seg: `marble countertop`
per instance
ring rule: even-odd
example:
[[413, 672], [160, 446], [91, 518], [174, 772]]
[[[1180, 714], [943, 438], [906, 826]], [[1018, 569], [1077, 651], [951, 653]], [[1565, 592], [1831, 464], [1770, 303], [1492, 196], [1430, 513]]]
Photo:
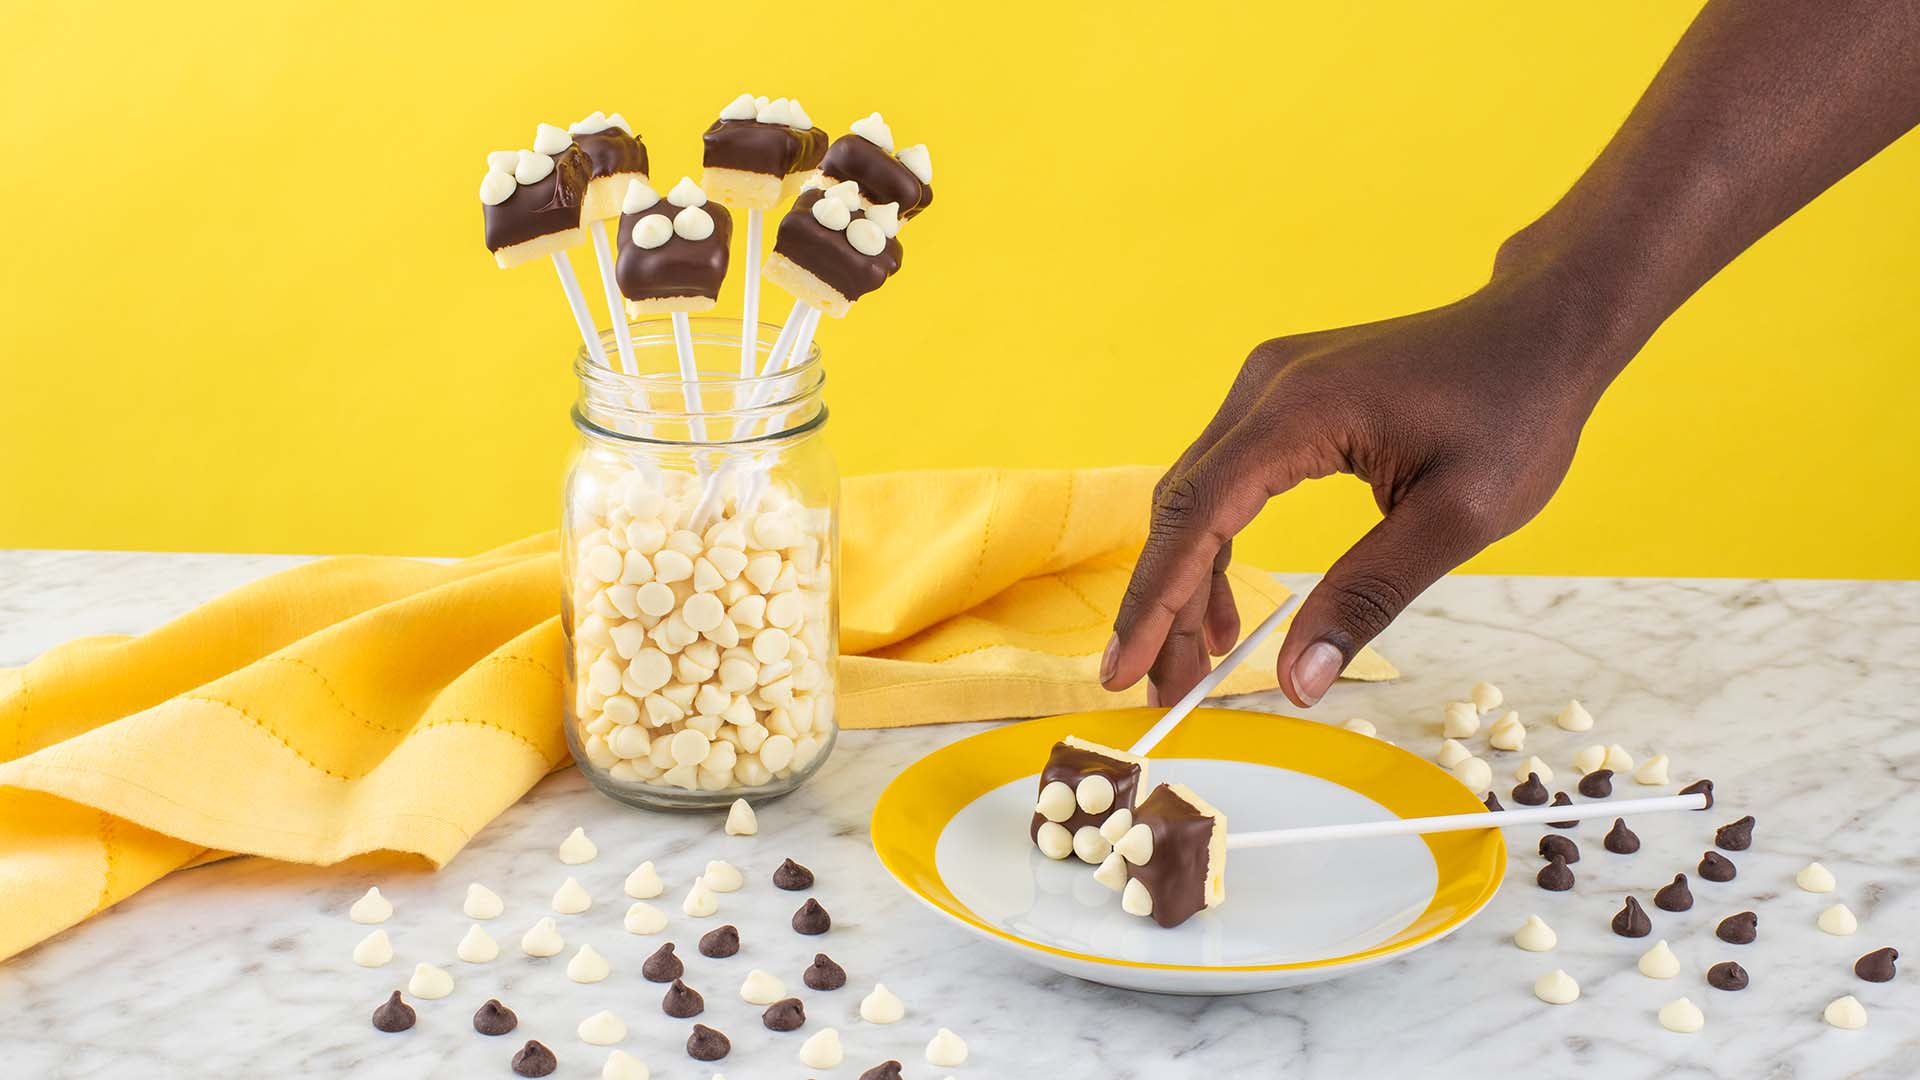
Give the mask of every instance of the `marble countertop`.
[[[540, 1037], [561, 1055], [560, 1077], [595, 1077], [606, 1054], [573, 1036], [579, 1019], [610, 1007], [633, 1029], [625, 1045], [665, 1080], [713, 1076], [681, 1051], [686, 1022], [668, 1021], [637, 967], [658, 940], [623, 933], [621, 879], [641, 858], [654, 858], [669, 881], [670, 928], [715, 1025], [735, 1038], [722, 1070], [733, 1080], [804, 1076], [794, 1036], [769, 1036], [735, 991], [749, 967], [772, 969], [792, 986], [817, 945], [784, 929], [797, 898], [764, 885], [782, 856], [811, 865], [836, 928], [816, 943], [849, 970], [847, 989], [808, 997], [809, 1026], [838, 1025], [849, 1049], [841, 1078], [894, 1056], [912, 1077], [1172, 1078], [1564, 1075], [1750, 1077], [1912, 1076], [1920, 1056], [1920, 583], [1461, 578], [1438, 584], [1379, 643], [1406, 675], [1389, 686], [1340, 685], [1311, 717], [1372, 719], [1383, 736], [1426, 754], [1437, 750], [1439, 706], [1482, 678], [1499, 684], [1532, 727], [1527, 748], [1561, 768], [1577, 746], [1598, 740], [1670, 755], [1677, 777], [1711, 774], [1722, 793], [1715, 820], [1752, 812], [1761, 822], [1735, 882], [1712, 888], [1687, 916], [1660, 919], [1684, 970], [1669, 983], [1639, 976], [1633, 962], [1649, 942], [1612, 937], [1606, 924], [1627, 888], [1642, 896], [1699, 858], [1704, 830], [1641, 829], [1646, 846], [1627, 868], [1583, 873], [1573, 894], [1546, 894], [1532, 885], [1534, 831], [1514, 830], [1509, 880], [1487, 911], [1450, 938], [1409, 957], [1332, 983], [1216, 1000], [1110, 990], [1025, 965], [939, 921], [886, 879], [865, 840], [875, 795], [902, 766], [979, 725], [848, 733], [823, 773], [797, 794], [764, 808], [757, 838], [720, 837], [717, 819], [638, 814], [597, 795], [571, 770], [547, 778], [437, 875], [400, 860], [370, 858], [323, 870], [241, 858], [178, 874], [0, 967], [0, 1073], [10, 1077], [510, 1075], [505, 1062], [521, 1038]], [[80, 633], [143, 631], [226, 588], [298, 561], [288, 557], [0, 551], [0, 666], [16, 665]], [[567, 982], [562, 960], [528, 961], [516, 944], [569, 872], [596, 896], [592, 912], [560, 920], [571, 944], [590, 940], [614, 963], [614, 977], [591, 987]], [[746, 869], [750, 888], [725, 899], [748, 947], [729, 961], [699, 958], [676, 906], [690, 875], [715, 856]], [[381, 1036], [365, 1018], [420, 958], [444, 963], [459, 981], [450, 999], [417, 1003], [422, 1022], [405, 1036]], [[372, 883], [394, 900], [395, 962], [382, 970], [353, 967], [348, 953], [367, 929], [347, 921], [345, 908]], [[454, 959], [466, 882], [484, 881], [506, 899], [507, 913], [489, 925], [503, 957], [479, 968]], [[904, 998], [908, 1018], [887, 1028], [861, 1023], [857, 1000], [877, 977]], [[468, 1015], [487, 996], [502, 997], [522, 1018], [517, 1035], [489, 1041], [471, 1032]], [[1850, 972], [1857, 955], [1890, 943], [1912, 957], [1892, 984], [1867, 984]], [[957, 1070], [927, 1067], [921, 1049], [938, 1025], [963, 1034], [973, 1057]], [[1687, 1037], [1659, 1029], [1654, 1011], [1683, 993], [1706, 1009], [1706, 1030]], [[1533, 978], [1560, 965], [1584, 988], [1578, 1003], [1550, 1008], [1531, 996]], [[1530, 912], [1542, 914], [1561, 936], [1554, 954], [1522, 953], [1507, 938]], [[1740, 949], [1713, 939], [1714, 922], [1742, 907], [1761, 913], [1760, 942]], [[1820, 1022], [1823, 1004], [1846, 992], [1867, 1004], [1870, 1027], [1845, 1033]], [[552, 849], [577, 824], [597, 839], [602, 856], [584, 868], [561, 867]], [[1704, 967], [1726, 957], [1746, 965], [1754, 985], [1737, 995], [1705, 987]], [[1586, 736], [1558, 731], [1547, 717], [1576, 694], [1600, 720]], [[1814, 916], [1835, 899], [1849, 904], [1862, 926], [1852, 939], [1823, 935]], [[1841, 882], [1831, 898], [1797, 891], [1792, 873], [1817, 857]], [[1573, 834], [1595, 850], [1605, 823], [1586, 823]], [[1278, 695], [1253, 695], [1233, 705], [1281, 710]]]

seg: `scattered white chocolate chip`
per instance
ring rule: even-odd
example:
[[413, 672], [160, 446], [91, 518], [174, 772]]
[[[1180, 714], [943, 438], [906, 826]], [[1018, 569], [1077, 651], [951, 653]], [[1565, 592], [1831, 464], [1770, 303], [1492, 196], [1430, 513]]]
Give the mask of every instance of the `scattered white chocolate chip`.
[[814, 1033], [803, 1042], [798, 1052], [799, 1061], [811, 1069], [831, 1069], [841, 1064], [844, 1054], [837, 1029], [829, 1027]]
[[1113, 847], [1128, 862], [1136, 866], [1145, 865], [1150, 861], [1154, 847], [1153, 833], [1146, 823], [1135, 823]]
[[1517, 751], [1523, 748], [1526, 732], [1517, 712], [1509, 711], [1491, 725], [1489, 732], [1489, 745], [1496, 749], [1508, 751]]
[[1583, 732], [1591, 729], [1594, 721], [1588, 710], [1576, 699], [1570, 699], [1568, 703], [1555, 717], [1555, 724], [1562, 729], [1571, 732]]
[[496, 942], [477, 924], [472, 924], [457, 946], [456, 955], [460, 960], [470, 963], [486, 963], [498, 958], [499, 948]]
[[378, 967], [390, 962], [394, 954], [390, 938], [384, 930], [376, 929], [365, 936], [353, 949], [352, 957], [355, 964], [365, 967]]
[[433, 965], [424, 962], [416, 965], [407, 987], [408, 993], [417, 998], [432, 1000], [443, 998], [451, 994], [454, 988], [454, 980], [450, 973]]
[[1095, 881], [1116, 892], [1122, 891], [1128, 880], [1124, 858], [1117, 852], [1110, 852], [1096, 870], [1093, 876]]
[[1097, 827], [1089, 824], [1081, 827], [1073, 833], [1073, 849], [1076, 856], [1083, 862], [1097, 866], [1105, 860], [1113, 850], [1112, 844], [1103, 837]]
[[659, 897], [664, 892], [664, 884], [652, 861], [643, 861], [624, 881], [624, 892], [630, 897], [637, 899], [651, 899]]
[[718, 911], [717, 899], [703, 878], [696, 878], [682, 904], [682, 910], [684, 914], [695, 917], [710, 917]]
[[1557, 946], [1557, 934], [1538, 915], [1530, 915], [1513, 936], [1514, 944], [1525, 951], [1542, 952], [1551, 950]]
[[1481, 682], [1474, 685], [1470, 693], [1470, 697], [1478, 712], [1484, 715], [1500, 705], [1504, 699], [1502, 691], [1496, 686], [1488, 682]]
[[1131, 809], [1122, 807], [1113, 811], [1099, 827], [1100, 834], [1110, 845], [1118, 842], [1131, 828], [1133, 824]]
[[868, 116], [854, 121], [849, 126], [849, 131], [891, 153], [895, 150], [892, 132], [880, 113], [874, 112]]
[[1572, 767], [1577, 774], [1584, 775], [1604, 767], [1607, 751], [1604, 745], [1594, 744], [1578, 750], [1573, 758]]
[[750, 804], [745, 799], [737, 799], [731, 804], [725, 823], [724, 830], [727, 835], [744, 836], [757, 834], [757, 817]]
[[1795, 882], [1802, 890], [1812, 893], [1831, 893], [1838, 884], [1833, 874], [1819, 862], [1815, 861], [1802, 868], [1795, 876]]
[[556, 955], [564, 949], [566, 943], [558, 931], [554, 918], [544, 916], [522, 936], [521, 945], [523, 952], [530, 956], [539, 957], [550, 957]]
[[[673, 219], [673, 230], [675, 234], [688, 241], [702, 241], [712, 236], [715, 227], [713, 217], [701, 206], [690, 206], [680, 210]], [[715, 619], [707, 628], [716, 627], [719, 620]]]
[[552, 909], [559, 914], [572, 915], [584, 912], [592, 906], [592, 897], [576, 879], [570, 876], [555, 893], [551, 902]]
[[1703, 1028], [1705, 1019], [1701, 1010], [1684, 995], [1662, 1007], [1658, 1013], [1658, 1021], [1663, 1028], [1678, 1033], [1695, 1033]]
[[707, 862], [702, 878], [709, 889], [716, 893], [730, 893], [738, 890], [744, 885], [744, 877], [738, 869], [726, 861], [715, 860]]
[[933, 176], [933, 168], [928, 148], [923, 144], [916, 144], [898, 151], [897, 159], [912, 172], [924, 184], [931, 184]]
[[613, 1050], [601, 1071], [601, 1080], [651, 1080], [650, 1070], [642, 1061], [621, 1050]]
[[752, 969], [744, 981], [739, 992], [742, 1000], [750, 1004], [766, 1006], [787, 997], [786, 987], [780, 979], [760, 969]]
[[1153, 906], [1151, 895], [1139, 879], [1131, 879], [1126, 882], [1122, 895], [1122, 908], [1126, 913], [1141, 917], [1148, 917], [1152, 914]]
[[1345, 730], [1369, 737], [1377, 737], [1377, 728], [1372, 722], [1363, 718], [1352, 718], [1345, 721], [1342, 726]]
[[588, 944], [582, 944], [566, 966], [567, 978], [577, 983], [594, 983], [604, 980], [610, 972], [610, 966], [607, 960]]
[[1821, 912], [1817, 919], [1818, 928], [1828, 934], [1838, 936], [1850, 936], [1858, 930], [1858, 920], [1845, 904], [1834, 904]]
[[1073, 850], [1073, 835], [1057, 822], [1048, 821], [1041, 824], [1035, 835], [1035, 844], [1042, 854], [1051, 859], [1057, 860], [1066, 858]]
[[1823, 1011], [1823, 1017], [1827, 1023], [1833, 1027], [1846, 1030], [1858, 1030], [1867, 1026], [1867, 1016], [1863, 1005], [1853, 995], [1845, 995], [1830, 1002]]
[[1084, 777], [1075, 790], [1075, 800], [1080, 809], [1089, 814], [1100, 814], [1112, 807], [1115, 797], [1115, 791], [1111, 780], [1103, 775], [1095, 774]]
[[639, 935], [650, 935], [659, 933], [666, 927], [668, 920], [666, 915], [657, 908], [644, 902], [636, 902], [630, 906], [624, 918], [624, 926], [627, 932]]
[[863, 217], [850, 222], [845, 232], [848, 243], [861, 254], [871, 257], [878, 257], [885, 249], [887, 239], [884, 233], [877, 224]]
[[1437, 763], [1444, 768], [1451, 769], [1463, 761], [1473, 756], [1466, 746], [1453, 738], [1445, 738], [1440, 750], [1436, 756]]
[[905, 1011], [903, 1002], [882, 984], [876, 983], [874, 988], [859, 1004], [859, 1016], [868, 1022], [878, 1024], [889, 1024], [899, 1021], [904, 1015]]
[[954, 1067], [964, 1064], [967, 1058], [968, 1049], [964, 1041], [951, 1030], [943, 1027], [938, 1029], [935, 1036], [930, 1040], [925, 1049], [925, 1058], [929, 1064], [941, 1067]]
[[630, 181], [624, 194], [621, 208], [622, 214], [636, 214], [651, 208], [659, 203], [659, 195], [648, 183], [636, 177]]
[[1444, 737], [1454, 739], [1470, 737], [1478, 731], [1480, 724], [1479, 712], [1472, 702], [1450, 702], [1445, 705], [1443, 715], [1442, 732]]
[[540, 182], [550, 175], [555, 167], [554, 158], [529, 151], [523, 150], [519, 153], [514, 171], [514, 177], [518, 184], [526, 185]]
[[498, 917], [505, 909], [500, 897], [489, 889], [477, 883], [473, 883], [468, 886], [467, 894], [463, 903], [463, 912], [470, 918], [481, 920], [488, 920]]
[[510, 172], [490, 170], [484, 176], [479, 188], [479, 197], [484, 206], [497, 206], [510, 198], [517, 189], [516, 177]]
[[1072, 816], [1076, 802], [1073, 790], [1065, 782], [1056, 780], [1048, 783], [1042, 788], [1034, 810], [1049, 822], [1063, 822]]
[[1524, 783], [1529, 775], [1537, 775], [1542, 784], [1551, 784], [1555, 776], [1554, 771], [1538, 756], [1534, 755], [1521, 762], [1514, 772], [1514, 780]]
[[578, 865], [592, 861], [598, 854], [597, 846], [586, 836], [583, 828], [576, 827], [559, 846], [558, 855], [561, 862], [570, 865]]
[[1484, 760], [1476, 756], [1470, 756], [1452, 767], [1451, 772], [1463, 785], [1475, 792], [1482, 792], [1490, 789], [1492, 782], [1491, 766]]
[[1679, 961], [1665, 939], [1661, 939], [1653, 946], [1641, 955], [1637, 962], [1637, 967], [1641, 974], [1654, 979], [1669, 979], [1677, 976], [1679, 969]]
[[[669, 192], [666, 197], [667, 202], [677, 207], [684, 208], [703, 206], [708, 201], [704, 191], [688, 177], [683, 176]], [[695, 542], [696, 550], [698, 549], [698, 538]]]
[[1555, 969], [1536, 980], [1533, 987], [1534, 995], [1545, 1003], [1559, 1005], [1571, 1003], [1579, 997], [1580, 990], [1576, 982], [1563, 969]]
[[1666, 785], [1669, 781], [1669, 763], [1666, 755], [1656, 753], [1640, 763], [1633, 771], [1633, 778], [1637, 784], [1649, 786]]
[[1634, 758], [1619, 744], [1610, 744], [1607, 749], [1603, 766], [1617, 775], [1630, 773], [1634, 766]]
[[757, 116], [758, 106], [753, 95], [742, 92], [719, 112], [719, 120], [752, 120]]
[[393, 907], [390, 901], [385, 898], [377, 887], [371, 887], [349, 908], [349, 917], [354, 922], [362, 924], [378, 924], [386, 921], [393, 914]]
[[887, 238], [897, 237], [900, 225], [898, 202], [889, 202], [870, 207], [866, 210], [865, 217], [879, 226]]
[[605, 1046], [620, 1042], [627, 1036], [627, 1028], [624, 1022], [612, 1012], [603, 1010], [588, 1017], [578, 1025], [577, 1032], [579, 1038], [590, 1045]]
[[571, 140], [567, 131], [554, 125], [546, 123], [538, 123], [532, 146], [534, 153], [551, 156], [560, 154], [571, 145]]

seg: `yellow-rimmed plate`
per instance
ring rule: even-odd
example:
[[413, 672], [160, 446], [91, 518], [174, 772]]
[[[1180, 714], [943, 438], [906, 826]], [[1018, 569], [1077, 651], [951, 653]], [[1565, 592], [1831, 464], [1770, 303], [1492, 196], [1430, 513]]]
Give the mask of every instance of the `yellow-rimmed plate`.
[[[1038, 772], [1054, 742], [1069, 734], [1125, 748], [1163, 713], [1158, 709], [1127, 709], [1040, 719], [985, 731], [936, 750], [897, 775], [876, 803], [870, 833], [882, 864], [908, 892], [962, 927], [1046, 967], [1097, 982], [1140, 990], [1192, 994], [1245, 993], [1313, 982], [1356, 971], [1438, 940], [1467, 922], [1492, 898], [1503, 878], [1506, 851], [1498, 829], [1233, 851], [1227, 863], [1225, 904], [1170, 930], [1120, 911], [1117, 895], [1093, 880], [1092, 867], [1077, 860], [1049, 861], [1027, 840]], [[1385, 742], [1300, 718], [1202, 708], [1187, 718], [1151, 755], [1149, 783], [1183, 782], [1227, 814], [1230, 832], [1474, 811], [1482, 804], [1444, 769]]]

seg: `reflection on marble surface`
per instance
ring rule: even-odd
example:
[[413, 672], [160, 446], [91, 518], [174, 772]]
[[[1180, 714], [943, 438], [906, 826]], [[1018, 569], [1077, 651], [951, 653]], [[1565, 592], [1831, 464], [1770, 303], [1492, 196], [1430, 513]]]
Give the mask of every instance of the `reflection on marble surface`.
[[[1230, 999], [1176, 999], [1102, 988], [1021, 964], [939, 922], [886, 879], [866, 844], [866, 815], [884, 782], [919, 755], [978, 726], [849, 733], [825, 771], [801, 792], [763, 808], [758, 837], [723, 837], [718, 815], [683, 819], [627, 810], [595, 794], [571, 771], [547, 779], [436, 876], [405, 862], [365, 859], [325, 870], [242, 859], [184, 872], [0, 968], [0, 1073], [11, 1076], [509, 1075], [506, 1062], [521, 1040], [539, 1037], [560, 1055], [562, 1077], [595, 1077], [607, 1051], [580, 1043], [574, 1026], [603, 1007], [628, 1021], [626, 1047], [664, 1078], [806, 1076], [794, 1055], [805, 1033], [834, 1024], [849, 1048], [837, 1077], [898, 1057], [909, 1076], [1165, 1078], [1558, 1075], [1745, 1077], [1911, 1076], [1920, 1044], [1920, 606], [1920, 584], [1461, 578], [1439, 584], [1381, 643], [1407, 676], [1388, 686], [1341, 686], [1309, 716], [1330, 722], [1366, 716], [1390, 739], [1429, 754], [1438, 747], [1439, 706], [1481, 678], [1499, 683], [1530, 726], [1526, 748], [1561, 770], [1577, 747], [1597, 740], [1672, 757], [1674, 784], [1711, 774], [1723, 801], [1710, 816], [1644, 822], [1637, 856], [1611, 856], [1598, 845], [1605, 821], [1570, 830], [1584, 851], [1574, 892], [1549, 895], [1532, 886], [1534, 830], [1514, 830], [1509, 885], [1471, 926], [1415, 956], [1328, 984]], [[0, 552], [0, 665], [17, 664], [79, 633], [140, 631], [227, 587], [297, 561], [286, 557]], [[1627, 891], [1641, 897], [1699, 860], [1715, 824], [1752, 812], [1761, 822], [1733, 883], [1694, 882], [1695, 908], [1678, 916], [1652, 908], [1654, 939], [1614, 938], [1606, 924]], [[735, 1053], [714, 1067], [691, 1061], [681, 1048], [690, 1022], [665, 1018], [638, 964], [660, 940], [673, 939]], [[592, 911], [558, 919], [571, 946], [590, 941], [614, 966], [608, 981], [583, 987], [564, 978], [564, 958], [528, 960], [517, 943], [569, 872], [594, 893]], [[458, 982], [451, 998], [418, 1003], [419, 1026], [399, 1036], [375, 1033], [366, 1016], [420, 959], [446, 965]], [[348, 954], [366, 929], [347, 920], [346, 907], [373, 882], [394, 900], [395, 962], [377, 971], [353, 967]], [[792, 1035], [766, 1032], [736, 990], [750, 968], [771, 970], [807, 1001], [808, 1026]], [[626, 935], [621, 880], [644, 857], [662, 867], [672, 922], [661, 939]], [[503, 947], [493, 964], [463, 965], [452, 951], [469, 922], [458, 910], [467, 882], [479, 880], [506, 898], [506, 914], [486, 926]], [[835, 928], [821, 939], [799, 938], [785, 923], [803, 896], [773, 890], [766, 877], [786, 855], [811, 865]], [[733, 859], [750, 878], [711, 921], [678, 914], [688, 878], [713, 857]], [[1915, 959], [1891, 984], [1865, 984], [1850, 973], [1856, 956], [1889, 943]], [[857, 1002], [878, 978], [905, 999], [907, 1019], [886, 1028], [860, 1022]], [[520, 1012], [521, 1031], [493, 1041], [471, 1031], [471, 1011], [491, 995]], [[973, 1050], [965, 1067], [927, 1067], [921, 1049], [939, 1025], [959, 1031]], [[846, 965], [850, 984], [834, 994], [805, 991], [798, 974], [817, 949]], [[1581, 1001], [1556, 1009], [1531, 997], [1532, 979], [1558, 965], [1581, 981]], [[1705, 1031], [1681, 1036], [1658, 1028], [1657, 1008], [1684, 993], [1705, 1009]], [[1679, 978], [1659, 983], [1637, 974], [1633, 961], [1657, 938], [1667, 938], [1683, 964]], [[743, 951], [723, 961], [698, 956], [695, 938], [724, 919], [742, 928]], [[1835, 1032], [1819, 1020], [1825, 1002], [1847, 992], [1867, 1005], [1869, 1028]], [[1712, 937], [1719, 917], [1749, 907], [1762, 918], [1758, 943], [1731, 947]], [[1506, 938], [1532, 912], [1559, 931], [1556, 952], [1523, 953]], [[564, 868], [552, 849], [577, 824], [601, 845], [598, 862]], [[1705, 967], [1731, 957], [1752, 972], [1751, 989], [1727, 994], [1704, 986]], [[1558, 731], [1549, 717], [1576, 693], [1599, 720], [1585, 736]], [[1831, 902], [1847, 902], [1862, 924], [1851, 939], [1822, 934], [1813, 920]], [[1816, 857], [1840, 879], [1832, 896], [1801, 893], [1791, 876]], [[1272, 696], [1234, 701], [1237, 707], [1284, 709]], [[1504, 782], [1517, 756], [1490, 755]]]

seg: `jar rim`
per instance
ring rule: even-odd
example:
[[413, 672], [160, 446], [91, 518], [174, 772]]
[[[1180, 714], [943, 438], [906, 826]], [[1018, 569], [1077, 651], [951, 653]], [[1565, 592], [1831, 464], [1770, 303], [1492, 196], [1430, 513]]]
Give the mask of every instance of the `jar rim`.
[[[825, 423], [827, 408], [818, 400], [826, 380], [819, 342], [810, 342], [803, 359], [772, 373], [747, 376], [700, 367], [689, 380], [677, 370], [652, 369], [630, 374], [617, 367], [619, 352], [612, 328], [599, 332], [609, 364], [596, 363], [584, 345], [575, 348], [574, 369], [581, 391], [571, 411], [575, 427], [584, 434], [625, 444], [661, 447], [758, 445], [807, 434]], [[736, 317], [703, 316], [687, 319], [695, 354], [711, 356], [718, 348], [739, 353], [743, 321]], [[678, 353], [671, 318], [659, 315], [629, 323], [635, 353], [645, 352], [650, 359]], [[709, 424], [732, 419], [731, 436], [690, 439], [678, 434], [663, 436], [640, 433], [654, 427], [644, 423], [636, 430], [625, 430], [631, 421], [648, 417], [664, 422], [666, 431], [700, 417]], [[756, 360], [770, 354], [784, 328], [761, 321], [756, 326]], [[697, 409], [661, 408], [657, 403], [695, 399], [710, 392], [726, 405]], [[635, 407], [636, 400], [648, 403], [643, 409]]]
[[[612, 328], [596, 332], [610, 365], [596, 363], [583, 343], [575, 349], [573, 363], [575, 374], [584, 383], [611, 388], [626, 387], [630, 389], [679, 384], [688, 381], [664, 372], [628, 374], [611, 365], [618, 362], [618, 343]], [[822, 350], [818, 340], [809, 342], [806, 356], [799, 362], [767, 375], [710, 375], [703, 369], [696, 381], [699, 388], [736, 389], [775, 384], [821, 367]], [[738, 350], [742, 319], [722, 316], [695, 316], [688, 319], [693, 345], [729, 345]], [[629, 322], [631, 340], [637, 349], [640, 345], [674, 347], [674, 337], [670, 318], [657, 316]], [[783, 327], [762, 321], [755, 324], [758, 338], [770, 351]]]

